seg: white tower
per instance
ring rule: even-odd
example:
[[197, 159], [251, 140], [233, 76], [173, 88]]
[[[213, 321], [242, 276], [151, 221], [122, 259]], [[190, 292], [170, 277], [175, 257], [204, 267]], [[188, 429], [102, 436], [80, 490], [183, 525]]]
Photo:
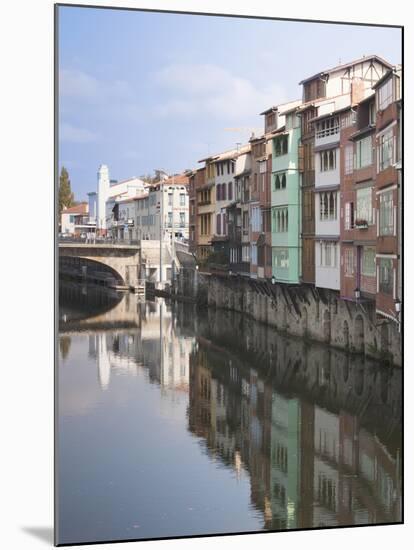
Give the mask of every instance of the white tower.
[[101, 165], [98, 171], [97, 175], [98, 179], [97, 188], [97, 215], [96, 224], [97, 230], [101, 231], [101, 232], [106, 230], [106, 202], [109, 196], [110, 185], [109, 174], [109, 168], [105, 165]]

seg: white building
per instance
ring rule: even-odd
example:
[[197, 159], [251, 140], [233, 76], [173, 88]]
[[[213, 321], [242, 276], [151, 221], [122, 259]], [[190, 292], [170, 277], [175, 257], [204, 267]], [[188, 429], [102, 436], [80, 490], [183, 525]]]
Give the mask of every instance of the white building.
[[88, 224], [87, 226], [88, 216], [88, 203], [81, 203], [81, 204], [68, 208], [63, 208], [61, 215], [61, 226], [60, 233], [67, 235], [76, 235], [88, 230]]
[[340, 183], [340, 149], [339, 145], [340, 127], [340, 119], [338, 115], [321, 115], [315, 123], [316, 132], [315, 137], [315, 283], [317, 287], [328, 288], [336, 290], [340, 289]]
[[90, 221], [95, 220], [97, 232], [105, 235], [113, 215], [109, 215], [107, 207], [107, 201], [112, 199], [119, 200], [137, 196], [145, 192], [146, 184], [140, 179], [136, 177], [121, 181], [110, 180], [108, 167], [105, 165], [101, 165], [97, 174], [97, 190], [88, 194], [89, 201]]

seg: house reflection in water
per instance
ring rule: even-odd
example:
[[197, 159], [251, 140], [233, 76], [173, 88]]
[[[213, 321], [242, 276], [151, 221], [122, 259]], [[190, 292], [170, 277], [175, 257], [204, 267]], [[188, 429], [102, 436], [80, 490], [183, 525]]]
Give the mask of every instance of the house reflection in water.
[[137, 330], [121, 329], [104, 332], [89, 332], [89, 355], [96, 358], [99, 382], [102, 389], [106, 389], [110, 382], [111, 375], [121, 374], [136, 375], [139, 368], [145, 367], [148, 371], [150, 380], [160, 384], [162, 388], [178, 390], [188, 392], [189, 386], [189, 355], [192, 349], [195, 339], [190, 337], [181, 335], [179, 327], [175, 325], [171, 310], [166, 308], [164, 300], [138, 304], [137, 319]]
[[[250, 477], [252, 505], [263, 513], [265, 529], [282, 529], [394, 522], [401, 520], [400, 459], [400, 372], [378, 367], [366, 361], [315, 345], [311, 347], [276, 334], [267, 334], [267, 347], [255, 347], [258, 343], [254, 325], [239, 321], [235, 313], [221, 314], [220, 331], [213, 331], [217, 325], [211, 317], [207, 337], [198, 337], [198, 345], [190, 356], [190, 400], [189, 427], [192, 432], [205, 440], [209, 453], [237, 472], [244, 470]], [[222, 326], [226, 316], [229, 323], [228, 335]], [[239, 349], [238, 358], [231, 353], [236, 345]], [[261, 363], [260, 370], [249, 365]], [[241, 334], [233, 334], [238, 325]], [[246, 331], [250, 338], [241, 338]]]

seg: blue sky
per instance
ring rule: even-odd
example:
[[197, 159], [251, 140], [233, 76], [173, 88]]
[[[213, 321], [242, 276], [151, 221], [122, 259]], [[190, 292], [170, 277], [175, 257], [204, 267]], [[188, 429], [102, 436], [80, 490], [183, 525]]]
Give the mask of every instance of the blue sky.
[[198, 160], [210, 154], [234, 147], [237, 142], [245, 142], [254, 128], [258, 133], [264, 124], [260, 112], [272, 105], [300, 98], [302, 93], [298, 81], [317, 72], [365, 55], [376, 54], [394, 64], [401, 62], [401, 35], [399, 29], [389, 28], [168, 14], [70, 7], [59, 7], [59, 154], [60, 164], [68, 168], [74, 192], [78, 200], [85, 199], [88, 191], [95, 189], [97, 168], [103, 163], [109, 165], [110, 177], [118, 180], [151, 172], [158, 167], [173, 173], [196, 167]]

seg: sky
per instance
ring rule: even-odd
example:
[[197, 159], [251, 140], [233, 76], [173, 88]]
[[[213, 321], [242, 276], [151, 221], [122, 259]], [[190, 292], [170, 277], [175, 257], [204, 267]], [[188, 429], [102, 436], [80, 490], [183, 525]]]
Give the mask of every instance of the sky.
[[401, 63], [401, 30], [393, 28], [188, 15], [60, 6], [59, 11], [59, 165], [68, 169], [76, 200], [86, 200], [86, 193], [96, 189], [97, 171], [101, 164], [108, 164], [111, 179], [120, 180], [151, 173], [156, 169], [177, 173], [200, 166], [197, 162], [208, 155], [235, 148], [237, 142], [246, 143], [253, 131], [259, 134], [263, 128], [263, 117], [258, 114], [271, 106], [301, 98], [299, 81], [318, 72], [366, 55], [376, 54], [393, 64]]

